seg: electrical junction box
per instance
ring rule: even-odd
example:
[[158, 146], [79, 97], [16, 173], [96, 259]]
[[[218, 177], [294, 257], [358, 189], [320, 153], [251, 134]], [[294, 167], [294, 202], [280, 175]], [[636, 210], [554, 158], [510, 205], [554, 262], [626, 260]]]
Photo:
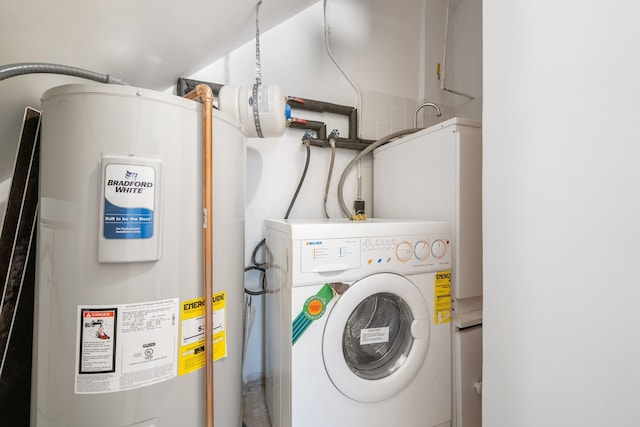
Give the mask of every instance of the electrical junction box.
[[101, 187], [98, 247], [98, 261], [107, 263], [112, 262], [137, 262], [158, 260], [161, 256], [161, 222], [162, 216], [160, 211], [161, 181], [161, 160], [119, 155], [103, 155], [101, 163]]

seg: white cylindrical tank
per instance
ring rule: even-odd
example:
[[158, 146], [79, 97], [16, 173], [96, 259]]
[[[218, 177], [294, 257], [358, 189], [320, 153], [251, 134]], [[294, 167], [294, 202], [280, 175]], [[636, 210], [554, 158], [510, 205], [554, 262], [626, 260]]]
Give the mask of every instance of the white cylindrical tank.
[[218, 96], [220, 110], [229, 114], [238, 120], [245, 134], [249, 137], [278, 137], [282, 135], [286, 127], [286, 99], [279, 85], [267, 85], [255, 84], [251, 86], [234, 86], [226, 85], [221, 88]]
[[[203, 307], [202, 104], [184, 98], [132, 87], [92, 84], [59, 86], [44, 93], [42, 101], [40, 196], [38, 232], [38, 271], [36, 291], [33, 388], [31, 425], [36, 427], [109, 426], [165, 427], [170, 426], [204, 426], [205, 411]], [[213, 115], [213, 196], [214, 365], [214, 418], [217, 426], [240, 426], [243, 328], [244, 190], [246, 139], [235, 119], [214, 110]]]

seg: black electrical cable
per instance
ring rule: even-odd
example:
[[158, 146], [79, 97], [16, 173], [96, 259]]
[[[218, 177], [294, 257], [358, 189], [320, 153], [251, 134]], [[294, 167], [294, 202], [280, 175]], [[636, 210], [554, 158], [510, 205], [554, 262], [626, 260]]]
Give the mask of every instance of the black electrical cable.
[[257, 254], [261, 247], [266, 243], [266, 239], [262, 239], [259, 243], [254, 249], [251, 256], [251, 261], [254, 267], [264, 267], [266, 264], [266, 262], [257, 263]]
[[244, 291], [247, 294], [253, 296], [257, 296], [264, 295], [266, 292], [266, 290], [257, 291], [253, 291], [245, 288]]
[[[246, 267], [244, 271], [256, 270], [261, 271], [261, 275], [262, 291], [255, 291], [249, 290], [245, 287], [244, 291], [249, 295], [255, 296], [264, 294], [267, 292], [266, 287], [266, 262], [257, 262], [257, 253], [266, 243], [266, 239], [262, 239], [256, 246], [253, 251], [251, 257], [252, 266]], [[310, 161], [310, 145], [307, 139], [303, 141], [306, 147], [306, 159], [304, 169], [295, 192], [290, 203], [286, 213], [284, 219], [288, 219], [290, 213], [298, 196], [307, 174]]]
[[285, 215], [284, 219], [288, 219], [290, 213], [297, 198], [303, 183], [305, 179], [310, 161], [310, 146], [309, 141], [305, 140], [306, 151], [307, 157], [306, 155], [306, 160], [303, 172], [296, 190]]
[[266, 293], [266, 286], [265, 269], [261, 267], [255, 266], [249, 266], [244, 269], [245, 272], [253, 270], [257, 270], [261, 272], [261, 283], [262, 289], [258, 291], [249, 290], [245, 286], [244, 291], [245, 293], [253, 296], [262, 295]]

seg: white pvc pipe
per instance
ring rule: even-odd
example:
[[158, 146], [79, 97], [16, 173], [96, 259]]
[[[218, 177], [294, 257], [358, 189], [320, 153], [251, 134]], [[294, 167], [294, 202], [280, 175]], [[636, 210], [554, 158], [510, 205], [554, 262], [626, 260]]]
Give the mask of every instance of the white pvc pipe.
[[[334, 55], [330, 47], [329, 39], [330, 33], [330, 28], [328, 18], [328, 0], [323, 0], [324, 33], [325, 48], [329, 57], [351, 86], [354, 90], [357, 96], [357, 105], [358, 111], [362, 111], [362, 105], [361, 94], [358, 88], [355, 83], [346, 71], [337, 60]], [[357, 136], [361, 136], [361, 120], [358, 120], [358, 125]]]

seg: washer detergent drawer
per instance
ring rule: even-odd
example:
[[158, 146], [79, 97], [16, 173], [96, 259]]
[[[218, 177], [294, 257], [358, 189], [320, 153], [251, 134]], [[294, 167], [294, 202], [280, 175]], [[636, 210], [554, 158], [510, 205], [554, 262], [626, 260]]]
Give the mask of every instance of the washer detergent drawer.
[[360, 238], [350, 238], [348, 239], [321, 239], [305, 240], [301, 241], [301, 271], [304, 273], [316, 273], [335, 272], [359, 268], [360, 266]]

